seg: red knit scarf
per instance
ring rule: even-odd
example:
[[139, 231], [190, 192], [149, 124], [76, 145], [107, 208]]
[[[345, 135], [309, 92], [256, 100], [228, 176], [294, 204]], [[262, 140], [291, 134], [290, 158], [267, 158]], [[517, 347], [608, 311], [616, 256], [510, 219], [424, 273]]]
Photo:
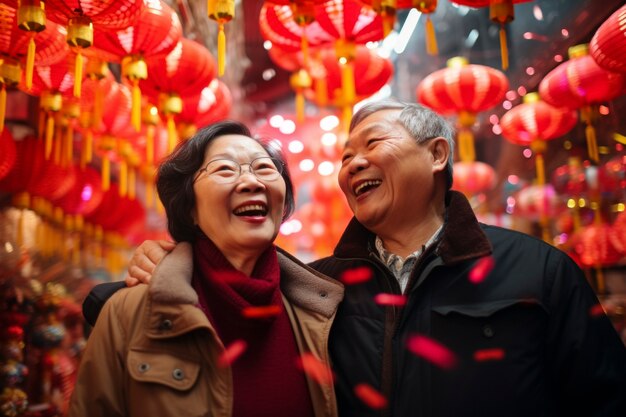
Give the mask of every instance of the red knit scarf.
[[[271, 246], [260, 256], [250, 277], [235, 269], [211, 241], [203, 235], [194, 243], [194, 273], [192, 284], [198, 293], [200, 306], [215, 328], [225, 347], [238, 340], [245, 340], [247, 348], [232, 364], [234, 388], [233, 417], [294, 416], [313, 417], [312, 404], [304, 375], [296, 366], [299, 354], [289, 319], [284, 308], [279, 284], [280, 272], [275, 246]], [[242, 312], [251, 307], [263, 307], [280, 306], [280, 314], [257, 318], [245, 318]]]

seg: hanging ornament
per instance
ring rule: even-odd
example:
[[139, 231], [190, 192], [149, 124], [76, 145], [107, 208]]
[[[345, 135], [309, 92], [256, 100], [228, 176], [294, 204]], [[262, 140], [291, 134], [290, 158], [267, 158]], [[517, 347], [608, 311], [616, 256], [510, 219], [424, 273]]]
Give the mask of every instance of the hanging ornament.
[[626, 73], [626, 4], [612, 14], [598, 29], [591, 40], [590, 47], [591, 54], [599, 66], [607, 70], [624, 73]]
[[235, 16], [235, 0], [208, 0], [207, 9], [209, 18], [216, 21], [218, 24], [218, 75], [221, 76], [224, 74], [226, 49], [226, 38], [224, 30], [224, 24], [232, 20]]

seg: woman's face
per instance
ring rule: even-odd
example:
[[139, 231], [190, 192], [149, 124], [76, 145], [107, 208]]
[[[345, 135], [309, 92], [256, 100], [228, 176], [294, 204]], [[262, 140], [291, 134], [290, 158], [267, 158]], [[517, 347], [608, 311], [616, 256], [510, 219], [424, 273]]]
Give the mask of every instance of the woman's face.
[[[233, 251], [264, 251], [274, 240], [278, 233], [282, 220], [286, 190], [285, 182], [268, 154], [258, 142], [246, 136], [235, 134], [229, 134], [218, 137], [208, 146], [203, 163], [194, 183], [194, 190], [196, 205], [192, 214], [199, 227], [216, 245], [224, 254]], [[256, 175], [252, 173], [250, 162]]]

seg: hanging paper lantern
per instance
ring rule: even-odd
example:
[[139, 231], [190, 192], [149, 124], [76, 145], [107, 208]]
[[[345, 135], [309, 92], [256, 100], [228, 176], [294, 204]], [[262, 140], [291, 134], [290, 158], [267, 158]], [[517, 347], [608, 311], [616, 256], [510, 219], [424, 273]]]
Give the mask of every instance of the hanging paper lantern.
[[482, 65], [469, 64], [465, 58], [457, 57], [448, 60], [448, 67], [434, 72], [423, 79], [418, 86], [416, 92], [418, 101], [444, 115], [457, 113], [460, 128], [458, 133], [459, 155], [462, 161], [474, 161], [475, 153], [471, 128], [474, 124], [476, 119], [476, 113], [489, 109], [502, 101], [509, 86], [507, 78], [501, 71]]
[[553, 186], [549, 184], [540, 185], [536, 184], [525, 187], [515, 194], [515, 207], [514, 214], [526, 218], [533, 220], [538, 220], [541, 227], [543, 240], [550, 243], [550, 218], [556, 218], [559, 214], [565, 210], [565, 205], [562, 203]]
[[557, 192], [569, 197], [578, 197], [584, 194], [588, 188], [587, 180], [585, 170], [579, 158], [574, 157], [570, 157], [567, 164], [557, 167], [552, 174], [551, 183]]
[[508, 51], [506, 37], [505, 25], [514, 20], [514, 4], [532, 1], [533, 0], [451, 0], [454, 3], [475, 8], [488, 6], [490, 11], [490, 19], [494, 22], [500, 25], [500, 43], [501, 51], [502, 69], [506, 70], [509, 66]]
[[454, 163], [453, 178], [453, 184], [452, 189], [462, 192], [468, 197], [489, 191], [495, 186], [496, 176], [494, 169], [489, 165], [485, 163], [476, 161], [466, 162], [460, 162]]
[[145, 58], [163, 58], [175, 47], [182, 36], [182, 27], [177, 14], [166, 4], [159, 0], [146, 0], [146, 6], [135, 24], [115, 32], [96, 31], [94, 35], [93, 48], [98, 51], [103, 50], [107, 56], [113, 54], [114, 59], [106, 59], [110, 62], [122, 62], [122, 75], [132, 86], [133, 95], [132, 122], [136, 129], [140, 130], [141, 118], [141, 92], [139, 88], [139, 81], [147, 78], [149, 74]]
[[581, 264], [586, 267], [604, 267], [613, 265], [623, 258], [621, 254], [613, 244], [614, 232], [611, 226], [602, 222], [597, 222], [590, 225], [583, 227], [574, 239], [576, 243], [573, 250], [578, 254]]
[[588, 45], [584, 44], [569, 48], [570, 59], [558, 66], [544, 77], [539, 86], [539, 91], [542, 99], [556, 107], [564, 107], [572, 109], [581, 109], [581, 117], [586, 125], [586, 136], [589, 158], [596, 163], [600, 162], [595, 131], [593, 126], [594, 106], [602, 102], [611, 100], [622, 94], [626, 84], [626, 75], [603, 70], [588, 53]]
[[502, 135], [511, 143], [524, 146], [530, 146], [535, 156], [536, 166], [537, 183], [541, 185], [545, 183], [544, 153], [547, 147], [546, 142], [561, 136], [570, 131], [575, 125], [577, 121], [575, 113], [571, 110], [556, 108], [546, 103], [541, 101], [537, 93], [529, 93], [524, 96], [523, 104], [514, 107], [502, 116], [500, 123], [502, 130]]
[[11, 170], [16, 162], [17, 156], [16, 146], [13, 138], [9, 130], [4, 131], [0, 132], [0, 180], [2, 180]]
[[169, 150], [173, 150], [178, 141], [175, 124], [174, 117], [182, 112], [182, 97], [198, 95], [215, 77], [215, 64], [212, 56], [206, 48], [197, 42], [188, 39], [182, 38], [174, 49], [163, 59], [151, 59], [147, 60], [150, 77], [145, 80], [141, 80], [140, 85], [142, 92], [149, 96], [167, 122], [169, 135]]
[[591, 55], [599, 65], [606, 70], [625, 73], [626, 69], [626, 5], [624, 5], [610, 16], [598, 29], [594, 35], [590, 43], [590, 47]]
[[103, 197], [102, 182], [100, 175], [96, 170], [90, 167], [87, 167], [81, 171], [75, 184], [65, 196], [55, 202], [63, 210], [65, 214], [88, 216], [96, 210], [102, 201]]
[[93, 43], [94, 30], [99, 31], [113, 31], [123, 29], [135, 23], [140, 15], [144, 7], [144, 0], [45, 0], [47, 18], [66, 27], [67, 31], [67, 43], [76, 51], [74, 79], [75, 77], [74, 97], [80, 97], [81, 85], [83, 77], [83, 63], [82, 50], [90, 47]]

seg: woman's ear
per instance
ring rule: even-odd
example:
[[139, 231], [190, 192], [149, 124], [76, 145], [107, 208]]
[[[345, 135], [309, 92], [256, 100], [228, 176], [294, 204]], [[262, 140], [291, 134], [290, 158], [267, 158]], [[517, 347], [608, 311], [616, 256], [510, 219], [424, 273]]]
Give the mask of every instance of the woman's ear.
[[447, 168], [448, 161], [450, 157], [450, 147], [448, 142], [445, 138], [441, 137], [437, 137], [429, 140], [429, 149], [431, 153], [433, 160], [433, 172], [438, 172], [446, 170]]

